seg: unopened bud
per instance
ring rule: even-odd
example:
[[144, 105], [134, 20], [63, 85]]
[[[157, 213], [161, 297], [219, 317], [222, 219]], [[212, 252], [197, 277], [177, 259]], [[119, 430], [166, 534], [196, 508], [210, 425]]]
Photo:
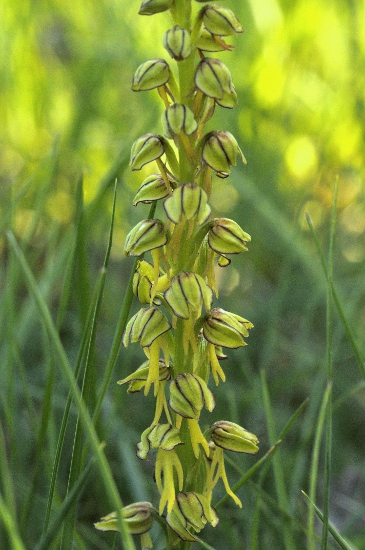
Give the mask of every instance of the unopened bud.
[[185, 373], [177, 376], [170, 384], [170, 394], [169, 405], [176, 413], [185, 418], [198, 419], [200, 415], [200, 411], [204, 407], [211, 412], [215, 406], [214, 396], [203, 379], [196, 375], [189, 373]]
[[151, 293], [152, 285], [154, 278], [154, 268], [150, 263], [145, 260], [142, 260], [138, 262], [136, 270], [133, 277], [133, 292], [137, 297], [141, 303], [149, 304], [151, 299]]
[[185, 29], [177, 25], [171, 29], [167, 30], [163, 38], [163, 44], [165, 48], [173, 59], [180, 61], [189, 57], [191, 52], [190, 37], [190, 33]]
[[204, 7], [199, 14], [207, 30], [215, 35], [224, 36], [234, 35], [243, 32], [242, 26], [232, 11], [225, 7], [215, 4], [211, 4]]
[[[122, 516], [129, 533], [133, 535], [141, 535], [150, 530], [153, 522], [153, 507], [151, 503], [147, 502], [137, 502], [122, 508]], [[101, 521], [94, 524], [97, 529], [103, 531], [119, 531], [119, 526], [116, 512], [112, 512], [112, 513], [102, 518]]]
[[[166, 198], [169, 194], [166, 184], [164, 180], [160, 174], [152, 174], [145, 179], [139, 189], [133, 200], [133, 205], [136, 205], [140, 203], [149, 204], [160, 199]], [[170, 185], [173, 183], [169, 180]]]
[[154, 426], [151, 426], [144, 431], [141, 436], [141, 440], [137, 445], [137, 456], [143, 460], [147, 459], [148, 453], [151, 449], [161, 449], [167, 451], [171, 451], [178, 445], [184, 444], [183, 443], [180, 438], [178, 429], [170, 424], [158, 424]]
[[163, 222], [157, 219], [146, 219], [138, 223], [127, 235], [124, 247], [124, 254], [127, 256], [139, 256], [148, 251], [164, 246], [167, 242], [167, 237]]
[[131, 89], [134, 91], [147, 91], [162, 86], [167, 83], [170, 77], [170, 71], [168, 63], [163, 58], [159, 58], [155, 59], [151, 59], [143, 63], [138, 67], [133, 76]]
[[252, 454], [255, 454], [259, 449], [257, 445], [259, 442], [256, 436], [235, 423], [227, 421], [218, 421], [213, 424], [211, 437], [216, 446], [220, 447], [226, 450], [237, 452]]
[[165, 110], [162, 118], [164, 130], [164, 135], [169, 138], [173, 138], [175, 134], [178, 135], [182, 132], [187, 135], [191, 135], [197, 128], [197, 123], [191, 110], [186, 105], [175, 103]]
[[123, 334], [122, 342], [125, 347], [128, 347], [130, 341], [132, 343], [139, 341], [142, 347], [149, 347], [154, 340], [169, 330], [171, 327], [164, 314], [158, 309], [154, 307], [150, 307], [141, 309], [130, 319]]
[[217, 100], [223, 99], [225, 93], [232, 94], [234, 91], [231, 74], [226, 65], [221, 61], [217, 59], [207, 57], [200, 62], [196, 70], [195, 77], [195, 83], [197, 88], [204, 94]]
[[201, 143], [202, 151], [202, 157], [205, 163], [215, 171], [219, 177], [224, 178], [229, 176], [231, 166], [236, 166], [237, 155], [241, 156], [243, 162], [246, 163], [246, 161], [241, 150], [238, 145], [237, 141], [231, 133], [227, 131], [212, 131], [204, 136]]
[[178, 445], [184, 444], [183, 443], [180, 438], [179, 434], [179, 430], [175, 427], [169, 424], [159, 424], [154, 426], [148, 436], [149, 441], [152, 449], [160, 448], [164, 450], [169, 451], [173, 449]]
[[188, 220], [195, 216], [199, 225], [202, 225], [208, 218], [211, 212], [211, 210], [207, 202], [207, 196], [204, 190], [199, 186], [191, 183], [187, 183], [176, 188], [173, 192], [172, 196], [168, 197], [164, 202], [164, 208], [167, 216], [172, 222], [176, 224], [180, 222], [184, 219]]
[[243, 338], [249, 335], [248, 330], [254, 326], [249, 321], [235, 314], [226, 311], [220, 308], [214, 308], [210, 313], [203, 325], [203, 334], [206, 340], [216, 346], [222, 346], [228, 348], [237, 348], [247, 345]]
[[232, 48], [222, 40], [224, 39], [216, 39], [216, 36], [211, 33], [206, 29], [202, 28], [199, 36], [196, 42], [196, 46], [199, 50], [203, 51], [212, 52], [221, 52]]
[[213, 294], [213, 290], [209, 287], [201, 276], [195, 273], [182, 272], [171, 280], [171, 286], [165, 291], [164, 298], [173, 311], [176, 316], [185, 319], [189, 319], [191, 311], [199, 311], [204, 303], [206, 310], [210, 310]]
[[194, 492], [181, 492], [176, 495], [176, 502], [171, 512], [167, 514], [166, 520], [168, 524], [182, 540], [195, 541], [196, 539], [189, 530], [192, 529], [197, 532], [201, 531], [208, 521], [214, 528], [219, 520], [215, 510], [211, 506], [208, 500], [204, 495]]
[[235, 221], [225, 218], [215, 218], [212, 222], [213, 226], [208, 233], [208, 244], [213, 250], [219, 254], [237, 254], [243, 251], [247, 251], [246, 243], [251, 241], [250, 235], [243, 231], [239, 225]]
[[132, 146], [130, 161], [130, 166], [132, 171], [139, 170], [146, 164], [160, 158], [165, 152], [165, 139], [157, 134], [153, 134], [149, 133], [142, 136], [137, 139]]

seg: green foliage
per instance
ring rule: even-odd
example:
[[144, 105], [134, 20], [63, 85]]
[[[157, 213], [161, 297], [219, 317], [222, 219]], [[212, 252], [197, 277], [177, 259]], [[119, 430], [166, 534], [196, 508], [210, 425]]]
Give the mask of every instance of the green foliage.
[[[1, 5], [0, 162], [0, 308], [1, 330], [0, 548], [6, 548], [59, 547], [63, 521], [77, 500], [74, 547], [91, 549], [132, 548], [112, 534], [96, 532], [92, 524], [114, 507], [115, 498], [125, 503], [155, 499], [157, 492], [149, 467], [135, 458], [135, 445], [150, 420], [143, 396], [133, 395], [133, 406], [116, 382], [134, 371], [142, 357], [136, 346], [118, 353], [132, 292], [121, 307], [134, 262], [123, 256], [123, 244], [129, 229], [143, 217], [152, 218], [145, 204], [129, 207], [142, 179], [127, 171], [130, 147], [139, 135], [159, 127], [158, 94], [131, 94], [132, 73], [148, 55], [165, 56], [162, 44], [155, 42], [171, 25], [164, 12], [149, 18], [142, 41], [137, 18], [139, 2], [27, 2], [5, 0]], [[233, 0], [229, 3], [246, 30], [231, 55], [230, 66], [239, 101], [234, 111], [220, 110], [210, 131], [227, 126], [237, 138], [249, 164], [232, 167], [229, 183], [215, 179], [210, 203], [215, 216], [229, 215], [243, 225], [253, 239], [245, 258], [234, 257], [229, 270], [220, 269], [220, 302], [227, 311], [241, 309], [255, 325], [244, 353], [235, 350], [226, 361], [227, 383], [218, 387], [215, 420], [228, 411], [231, 422], [254, 427], [262, 448], [258, 457], [243, 456], [226, 468], [244, 506], [241, 511], [218, 495], [219, 529], [207, 528], [201, 547], [300, 549], [321, 547], [322, 521], [314, 522], [314, 510], [326, 525], [325, 509], [328, 505], [328, 548], [365, 548], [364, 509], [364, 326], [365, 213], [364, 174], [364, 60], [363, 7], [360, 1], [297, 0], [293, 2]], [[324, 275], [316, 240], [327, 264], [327, 251], [335, 233], [330, 229], [334, 182], [338, 175], [337, 225], [330, 263]], [[75, 492], [66, 497], [76, 424], [82, 424], [75, 474]], [[115, 177], [118, 181], [113, 245], [107, 267], [103, 262], [108, 243]], [[92, 371], [86, 411], [78, 397], [86, 367]], [[326, 420], [331, 422], [331, 452], [325, 451]], [[331, 339], [332, 391], [328, 387], [328, 347]], [[165, 547], [158, 527], [151, 532], [158, 549]], [[304, 213], [309, 212], [315, 237], [307, 224]], [[309, 508], [300, 490], [310, 493]], [[79, 372], [77, 388], [71, 370]], [[96, 411], [92, 428], [89, 410]], [[330, 417], [324, 403], [332, 402]], [[55, 486], [51, 500], [49, 494], [54, 478]], [[5, 230], [15, 234], [7, 241]], [[329, 503], [323, 499], [329, 487]], [[224, 60], [225, 52], [213, 54]]]

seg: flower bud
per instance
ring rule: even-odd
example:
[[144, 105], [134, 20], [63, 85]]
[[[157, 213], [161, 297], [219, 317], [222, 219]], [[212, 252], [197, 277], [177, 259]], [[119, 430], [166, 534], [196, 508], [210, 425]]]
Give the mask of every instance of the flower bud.
[[163, 44], [165, 48], [173, 59], [180, 61], [189, 57], [191, 51], [190, 38], [190, 34], [187, 30], [177, 25], [171, 29], [167, 30], [163, 38]]
[[176, 188], [173, 192], [172, 196], [168, 197], [164, 202], [164, 208], [167, 216], [173, 223], [177, 224], [184, 219], [190, 220], [191, 218], [195, 216], [199, 225], [202, 225], [208, 218], [211, 212], [211, 210], [207, 202], [207, 196], [205, 192], [201, 187], [191, 183], [187, 183]]
[[124, 254], [127, 256], [138, 256], [150, 250], [164, 246], [167, 242], [167, 234], [166, 236], [164, 225], [162, 221], [157, 219], [146, 219], [148, 220], [143, 220], [136, 225], [127, 235], [124, 247]]
[[171, 280], [171, 286], [165, 291], [164, 298], [173, 311], [176, 316], [185, 319], [189, 319], [191, 311], [199, 311], [204, 303], [206, 310], [210, 310], [212, 302], [213, 292], [201, 276], [195, 273], [182, 272]]
[[145, 260], [142, 260], [138, 262], [136, 270], [133, 277], [133, 292], [137, 297], [141, 303], [149, 304], [151, 299], [151, 295], [152, 283], [154, 279], [154, 268], [150, 263]]
[[[140, 203], [149, 204], [160, 199], [166, 198], [169, 194], [166, 184], [164, 180], [160, 174], [152, 174], [145, 179], [139, 189], [133, 200], [133, 205], [135, 206]], [[169, 180], [170, 185], [173, 183]]]
[[232, 86], [232, 91], [230, 92], [225, 92], [222, 98], [220, 99], [215, 99], [216, 103], [222, 107], [231, 109], [234, 108], [237, 103], [237, 94], [235, 90], [234, 86]]
[[133, 143], [131, 151], [130, 164], [132, 171], [139, 170], [146, 164], [160, 158], [165, 152], [165, 140], [163, 137], [156, 134], [145, 134], [139, 138]]
[[194, 492], [181, 492], [176, 495], [176, 502], [171, 512], [167, 516], [166, 520], [168, 524], [182, 540], [192, 541], [196, 540], [189, 530], [192, 529], [197, 532], [204, 528], [207, 522], [211, 523], [214, 528], [219, 520], [215, 510], [211, 507], [207, 498], [202, 494]]
[[221, 61], [217, 59], [207, 57], [200, 62], [196, 70], [195, 77], [195, 85], [202, 93], [217, 100], [223, 99], [224, 94], [234, 94], [234, 89], [230, 72], [226, 65]]
[[243, 32], [243, 28], [233, 12], [229, 9], [217, 4], [211, 4], [201, 9], [200, 16], [202, 19], [206, 29], [214, 35], [225, 36], [233, 35]]
[[204, 136], [200, 145], [202, 148], [202, 157], [205, 163], [215, 171], [219, 177], [224, 178], [229, 176], [231, 166], [236, 166], [236, 160], [238, 153], [241, 157], [243, 162], [246, 163], [246, 161], [241, 150], [238, 145], [237, 141], [231, 133], [227, 131], [212, 131]]
[[158, 424], [151, 430], [147, 437], [150, 444], [150, 449], [155, 449], [160, 448], [164, 450], [169, 451], [173, 449], [178, 445], [182, 445], [183, 443], [180, 438], [179, 431], [177, 428], [169, 424]]
[[171, 6], [173, 0], [143, 0], [138, 13], [141, 15], [151, 15], [162, 12], [167, 11]]
[[[122, 516], [126, 525], [128, 532], [133, 535], [141, 535], [150, 530], [153, 522], [153, 507], [151, 503], [147, 502], [137, 502], [122, 508]], [[116, 512], [112, 512], [112, 513], [102, 518], [101, 521], [94, 524], [97, 529], [103, 531], [118, 531], [119, 529], [118, 521]]]
[[256, 436], [235, 423], [227, 421], [218, 421], [213, 424], [211, 437], [215, 445], [224, 449], [236, 452], [255, 454], [259, 449], [257, 445], [259, 441]]
[[[135, 371], [131, 374], [125, 378], [116, 382], [120, 385], [122, 385], [129, 382], [128, 393], [135, 393], [140, 391], [146, 384], [149, 372], [150, 365], [150, 361], [147, 360]], [[159, 382], [165, 382], [171, 378], [171, 373], [170, 368], [166, 366], [164, 359], [159, 359]]]
[[249, 321], [235, 314], [225, 311], [220, 308], [214, 308], [210, 313], [203, 325], [203, 334], [206, 340], [216, 346], [222, 346], [228, 348], [236, 348], [247, 345], [243, 338], [248, 336], [248, 330], [254, 326]]
[[147, 91], [162, 86], [167, 83], [170, 77], [170, 69], [168, 63], [162, 58], [148, 60], [140, 65], [135, 72], [133, 76], [131, 89], [134, 91]]
[[224, 218], [216, 218], [212, 222], [213, 226], [208, 233], [208, 244], [213, 250], [219, 254], [236, 254], [248, 250], [246, 245], [251, 239], [250, 235], [243, 231], [239, 225], [235, 221]]
[[176, 103], [165, 109], [162, 119], [164, 130], [164, 135], [168, 138], [172, 138], [176, 135], [178, 135], [182, 132], [187, 135], [191, 135], [197, 128], [197, 123], [191, 110], [185, 105]]
[[170, 384], [170, 394], [169, 405], [171, 409], [184, 418], [198, 419], [200, 415], [200, 411], [204, 407], [210, 412], [214, 409], [215, 405], [214, 396], [203, 379], [196, 375], [189, 373], [185, 373], [177, 376]]
[[158, 309], [154, 307], [147, 307], [139, 310], [129, 321], [123, 334], [122, 342], [125, 347], [128, 347], [130, 341], [132, 343], [139, 341], [142, 347], [149, 347], [154, 340], [169, 330], [170, 330], [171, 326], [162, 312]]
[[211, 33], [206, 29], [202, 28], [199, 36], [196, 42], [196, 46], [199, 50], [203, 51], [212, 52], [221, 52], [233, 48], [227, 44], [220, 38], [216, 40], [216, 36]]

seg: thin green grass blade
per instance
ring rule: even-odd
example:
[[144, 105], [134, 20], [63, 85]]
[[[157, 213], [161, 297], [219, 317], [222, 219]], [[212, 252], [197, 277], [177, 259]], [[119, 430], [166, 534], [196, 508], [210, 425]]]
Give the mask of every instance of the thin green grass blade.
[[[334, 284], [330, 282], [332, 297], [340, 318], [342, 322], [356, 359], [362, 375], [365, 381], [365, 362], [359, 347], [354, 336], [353, 331], [348, 321], [343, 309], [342, 304]], [[306, 214], [307, 221], [312, 234], [325, 276], [328, 282], [329, 276], [328, 271], [321, 247], [310, 216]]]
[[61, 328], [66, 311], [70, 296], [72, 284], [72, 276], [76, 260], [78, 236], [78, 230], [81, 223], [83, 208], [83, 180], [80, 175], [76, 188], [76, 210], [74, 218], [74, 224], [77, 229], [73, 234], [70, 249], [70, 253], [67, 260], [64, 279], [63, 280], [62, 291], [60, 297], [60, 302], [57, 314], [56, 327]]
[[[334, 190], [334, 194], [331, 214], [330, 235], [328, 263], [327, 292], [326, 317], [326, 333], [327, 355], [327, 380], [328, 384], [332, 384], [333, 372], [332, 343], [332, 308], [333, 300], [332, 296], [333, 278], [333, 258], [336, 220], [336, 213], [338, 186], [336, 181]], [[332, 391], [328, 400], [326, 427], [325, 450], [324, 494], [323, 522], [321, 550], [327, 550], [328, 538], [329, 510], [331, 465], [332, 447]]]
[[333, 410], [337, 410], [339, 408], [349, 399], [355, 395], [359, 392], [365, 389], [365, 381], [361, 380], [360, 382], [355, 385], [345, 393], [338, 398], [334, 401], [333, 406]]
[[7, 532], [12, 545], [12, 550], [26, 550], [26, 547], [24, 546], [16, 525], [14, 522], [14, 516], [13, 516], [4, 502], [1, 493], [0, 496], [0, 517], [5, 528]]
[[76, 247], [74, 285], [79, 313], [79, 317], [81, 326], [84, 326], [86, 322], [90, 304], [91, 286], [89, 275], [89, 271], [87, 255], [87, 221], [84, 214], [83, 193], [83, 182], [81, 177], [78, 187], [77, 199], [80, 216], [78, 226]]
[[[275, 202], [266, 195], [251, 180], [248, 184], [240, 188], [240, 194], [245, 202], [250, 204], [254, 210], [259, 215], [269, 231], [276, 235], [277, 239], [281, 244], [281, 249], [286, 252], [289, 257], [299, 262], [301, 266], [311, 277], [315, 281], [318, 288], [324, 288], [323, 280], [315, 258], [307, 244], [295, 226], [285, 215], [282, 209], [278, 208]], [[245, 177], [244, 172], [239, 169], [238, 172], [241, 177]]]
[[[115, 183], [112, 213], [110, 227], [108, 243], [101, 275], [101, 282], [96, 301], [91, 328], [88, 339], [88, 347], [86, 357], [83, 382], [82, 387], [82, 395], [86, 405], [90, 411], [93, 411], [95, 405], [94, 392], [97, 384], [94, 363], [94, 354], [99, 315], [102, 301], [107, 269], [112, 245], [115, 212], [116, 200], [116, 185]], [[77, 418], [74, 442], [68, 485], [68, 493], [77, 481], [82, 471], [84, 460], [84, 428]], [[76, 500], [65, 520], [61, 544], [61, 550], [71, 550], [76, 519]]]
[[35, 547], [34, 550], [49, 550], [50, 546], [60, 530], [65, 517], [82, 493], [84, 487], [91, 470], [95, 463], [95, 458], [92, 458], [83, 471], [81, 475], [67, 496], [57, 514], [50, 527], [40, 541]]
[[[302, 540], [304, 540], [303, 536], [308, 537], [307, 526], [303, 523], [297, 519], [297, 517], [286, 513], [278, 504], [276, 499], [272, 497], [260, 486], [251, 481], [249, 483], [251, 489], [253, 489], [260, 497], [260, 498], [265, 505], [265, 511], [266, 515], [265, 520], [270, 516], [272, 517], [274, 522], [278, 523], [277, 520], [277, 516], [282, 517], [285, 521], [289, 522], [293, 529], [303, 534]], [[320, 544], [320, 537], [316, 535], [316, 542]], [[336, 550], [333, 546], [329, 545], [329, 550]], [[250, 545], [250, 550], [253, 548]], [[297, 546], [296, 547], [292, 550], [296, 550]]]
[[[117, 359], [121, 344], [123, 333], [127, 323], [133, 299], [133, 277], [136, 270], [137, 262], [144, 257], [142, 255], [134, 261], [126, 291], [124, 296], [122, 305], [116, 328], [114, 335], [110, 353], [108, 359], [105, 369], [104, 379], [103, 379], [96, 404], [93, 419], [94, 423], [96, 423], [99, 416], [104, 398], [110, 383], [111, 378]], [[148, 215], [149, 220], [154, 217], [156, 206], [156, 202], [151, 205]]]
[[[255, 509], [253, 517], [253, 522], [251, 532], [251, 550], [254, 550], [258, 548], [259, 519], [260, 515], [260, 507], [261, 503], [259, 498], [257, 498], [256, 503]], [[294, 413], [289, 420], [279, 435], [279, 441], [283, 440], [290, 429], [300, 415], [308, 405], [309, 400], [307, 397]], [[260, 487], [263, 482], [265, 478], [268, 471], [269, 465], [268, 461], [264, 466], [261, 473], [259, 482]]]
[[16, 517], [16, 505], [14, 487], [10, 469], [8, 463], [6, 451], [6, 447], [4, 433], [1, 423], [0, 424], [0, 464], [1, 480], [2, 492], [4, 496], [4, 504], [14, 521]]
[[[57, 316], [56, 326], [58, 331], [62, 325], [63, 320], [70, 294], [77, 252], [78, 234], [81, 222], [83, 206], [83, 190], [82, 179], [81, 175], [77, 183], [76, 196], [76, 202], [75, 223], [76, 231], [72, 234], [70, 252], [66, 264], [66, 268], [60, 300], [60, 304]], [[49, 522], [59, 466], [68, 420], [72, 400], [72, 396], [70, 391], [66, 402], [59, 435], [54, 459], [47, 504], [43, 527], [43, 534], [48, 528]], [[74, 377], [77, 381], [82, 364], [82, 360], [84, 356], [90, 331], [92, 316], [97, 298], [101, 291], [100, 289], [101, 281], [99, 277], [94, 296], [85, 326], [76, 362]]]
[[[277, 453], [274, 461], [273, 462], [274, 480], [279, 504], [282, 509], [289, 515], [289, 506], [286, 487], [285, 487], [283, 466], [280, 457], [280, 453]], [[261, 372], [261, 380], [264, 406], [269, 436], [270, 444], [273, 445], [277, 439], [274, 417], [272, 409], [264, 369]], [[283, 528], [283, 534], [285, 546], [287, 550], [291, 550], [295, 548], [295, 544], [290, 526], [286, 521], [284, 521]]]
[[[53, 467], [49, 491], [47, 506], [43, 528], [44, 533], [48, 528], [54, 494], [61, 456], [69, 415], [70, 409], [72, 402], [72, 392], [70, 391], [67, 398], [62, 419], [60, 430], [58, 438], [56, 451], [53, 463]], [[75, 366], [74, 376], [77, 381], [82, 366], [82, 362], [86, 352], [88, 339], [91, 329], [93, 314], [95, 310], [97, 299], [100, 294], [104, 275], [101, 273], [98, 278], [87, 322], [83, 332]]]
[[92, 448], [93, 453], [97, 460], [99, 472], [110, 500], [117, 513], [121, 539], [124, 545], [126, 550], [135, 550], [135, 546], [132, 538], [125, 527], [121, 513], [122, 503], [109, 466], [104, 453], [100, 448], [100, 444], [94, 427], [87, 409], [85, 405], [74, 377], [72, 369], [57, 332], [48, 308], [37, 286], [36, 282], [23, 254], [17, 243], [13, 234], [8, 231], [7, 236], [9, 244], [15, 255], [20, 265], [31, 295], [35, 300], [43, 322], [50, 336], [55, 353], [58, 359], [62, 373], [72, 392], [73, 397]]
[[[351, 545], [345, 538], [341, 536], [333, 525], [329, 521], [328, 526], [328, 530], [339, 545], [343, 550], [359, 550], [355, 546]], [[318, 517], [323, 521], [324, 516], [320, 510], [310, 498], [303, 490], [302, 493], [307, 500], [309, 506], [313, 508]]]
[[[332, 389], [332, 385], [330, 382], [326, 388], [324, 393], [320, 410], [318, 416], [313, 449], [309, 481], [309, 497], [311, 501], [315, 500], [316, 491], [317, 487], [318, 471], [319, 457], [321, 441], [325, 422], [327, 417], [327, 409]], [[314, 509], [310, 508], [308, 516], [308, 550], [315, 550], [314, 525]]]
[[206, 549], [207, 550], [216, 550], [216, 549], [205, 542], [199, 538], [195, 536], [196, 538], [198, 543], [201, 547]]
[[39, 451], [35, 455], [34, 462], [32, 466], [32, 473], [28, 476], [32, 478], [30, 484], [27, 498], [25, 498], [21, 514], [20, 529], [23, 537], [27, 531], [28, 522], [31, 515], [31, 511], [40, 475], [42, 472], [42, 465], [43, 461], [47, 466], [47, 458], [45, 457], [46, 441], [50, 419], [52, 418], [52, 398], [54, 386], [55, 372], [55, 367], [50, 344], [48, 334], [44, 334], [44, 348], [46, 351], [46, 362], [47, 376], [44, 390], [42, 398], [42, 405], [39, 425], [36, 436], [35, 448]]

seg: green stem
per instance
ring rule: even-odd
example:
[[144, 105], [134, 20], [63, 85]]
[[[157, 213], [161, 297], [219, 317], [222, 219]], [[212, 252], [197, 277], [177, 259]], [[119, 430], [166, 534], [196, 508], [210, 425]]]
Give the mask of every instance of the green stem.
[[[193, 48], [190, 56], [186, 59], [178, 63], [179, 85], [179, 99], [180, 103], [185, 105], [190, 108], [193, 100], [192, 92], [194, 88], [195, 56], [196, 48]], [[191, 27], [191, 0], [175, 0], [174, 19], [176, 24], [190, 31]], [[195, 168], [191, 163], [184, 147], [180, 146], [179, 150], [180, 180], [186, 183], [193, 180]]]

